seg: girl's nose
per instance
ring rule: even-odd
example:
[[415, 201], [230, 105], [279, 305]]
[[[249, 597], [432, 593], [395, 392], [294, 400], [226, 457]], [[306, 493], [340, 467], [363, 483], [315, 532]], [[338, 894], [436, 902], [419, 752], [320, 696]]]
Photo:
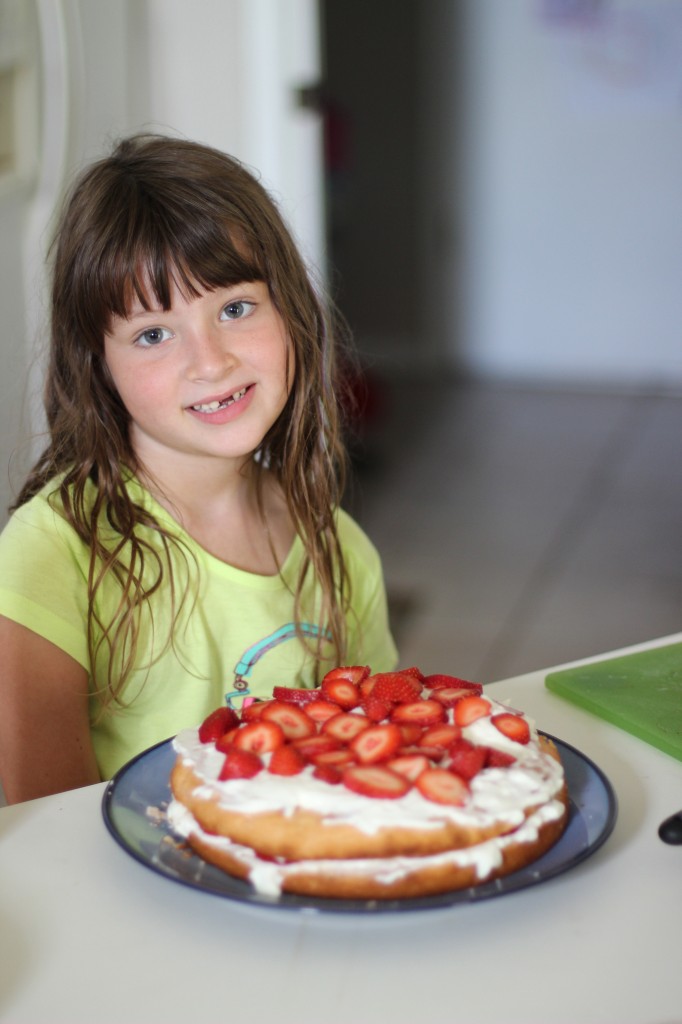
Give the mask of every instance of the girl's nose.
[[200, 325], [190, 331], [187, 337], [187, 362], [186, 371], [189, 378], [198, 381], [214, 381], [219, 380], [227, 374], [237, 362], [236, 358], [229, 347], [225, 335], [219, 328], [212, 325]]

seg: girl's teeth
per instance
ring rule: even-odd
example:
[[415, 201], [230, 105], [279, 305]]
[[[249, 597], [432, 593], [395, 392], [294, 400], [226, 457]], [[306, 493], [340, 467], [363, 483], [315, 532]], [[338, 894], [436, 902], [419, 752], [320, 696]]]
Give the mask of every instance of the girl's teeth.
[[231, 405], [243, 398], [246, 392], [246, 388], [243, 389], [235, 393], [227, 399], [221, 402], [216, 400], [210, 403], [194, 405], [192, 408], [203, 413], [209, 413], [217, 411], [219, 408]]

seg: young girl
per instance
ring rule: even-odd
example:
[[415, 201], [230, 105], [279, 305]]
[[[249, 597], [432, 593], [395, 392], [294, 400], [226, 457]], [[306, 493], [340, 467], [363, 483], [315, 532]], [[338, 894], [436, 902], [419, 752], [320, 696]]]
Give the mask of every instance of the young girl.
[[67, 200], [54, 243], [50, 358], [45, 389], [49, 442], [25, 484], [0, 541], [0, 776], [10, 803], [107, 779], [133, 755], [199, 721], [219, 703], [270, 697], [274, 684], [314, 687], [332, 665], [360, 663], [388, 671], [396, 662], [378, 553], [339, 505], [343, 476], [334, 341], [328, 321], [289, 233], [266, 191], [237, 161], [202, 145], [155, 136], [129, 138], [83, 174]]

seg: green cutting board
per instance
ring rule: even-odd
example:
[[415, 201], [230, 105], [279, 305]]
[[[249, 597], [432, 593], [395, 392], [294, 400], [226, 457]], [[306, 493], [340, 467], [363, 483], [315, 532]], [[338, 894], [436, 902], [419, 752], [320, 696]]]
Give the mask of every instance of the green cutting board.
[[682, 642], [550, 673], [545, 680], [548, 689], [675, 757], [682, 760]]

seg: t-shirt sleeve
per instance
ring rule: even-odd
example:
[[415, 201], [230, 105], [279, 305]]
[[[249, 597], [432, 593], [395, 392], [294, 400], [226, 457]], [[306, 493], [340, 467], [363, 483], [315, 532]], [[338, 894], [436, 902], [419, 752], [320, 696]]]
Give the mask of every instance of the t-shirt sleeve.
[[351, 582], [351, 613], [349, 619], [349, 664], [368, 664], [373, 672], [390, 671], [397, 666], [398, 654], [390, 629], [387, 598], [382, 566], [379, 553], [367, 536], [355, 522], [345, 513], [339, 513], [339, 533]]
[[87, 641], [87, 583], [88, 561], [87, 550], [74, 531], [41, 493], [15, 512], [0, 536], [0, 614], [24, 626], [56, 645], [89, 671]]

